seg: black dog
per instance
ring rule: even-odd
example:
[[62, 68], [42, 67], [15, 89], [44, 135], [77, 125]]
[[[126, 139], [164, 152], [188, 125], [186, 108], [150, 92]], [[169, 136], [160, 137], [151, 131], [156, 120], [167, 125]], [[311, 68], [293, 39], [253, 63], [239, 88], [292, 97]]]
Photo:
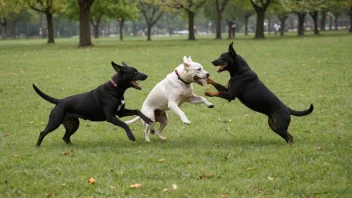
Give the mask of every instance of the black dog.
[[301, 111], [292, 110], [283, 103], [260, 81], [255, 72], [252, 71], [245, 60], [241, 56], [237, 54], [233, 48], [233, 43], [230, 43], [228, 52], [221, 54], [220, 58], [211, 62], [215, 66], [220, 66], [217, 72], [221, 72], [227, 70], [230, 74], [231, 77], [228, 83], [228, 88], [221, 85], [210, 79], [207, 81], [211, 84], [220, 92], [206, 92], [205, 95], [212, 97], [214, 96], [223, 98], [229, 101], [233, 100], [237, 97], [244, 105], [253, 110], [264, 114], [268, 116], [268, 123], [271, 129], [279, 135], [289, 143], [293, 143], [293, 136], [287, 131], [291, 119], [290, 115], [299, 116], [304, 116], [309, 114], [313, 111], [313, 107], [312, 103], [309, 109]]
[[70, 96], [63, 99], [57, 99], [47, 95], [42, 92], [33, 84], [34, 90], [44, 99], [56, 105], [50, 114], [48, 123], [44, 131], [40, 133], [39, 138], [36, 145], [39, 147], [45, 136], [56, 129], [61, 125], [62, 123], [66, 130], [63, 140], [68, 144], [71, 143], [70, 139], [71, 135], [75, 133], [79, 126], [79, 118], [94, 121], [107, 121], [115, 125], [123, 128], [126, 132], [129, 139], [134, 142], [135, 138], [127, 124], [116, 118], [116, 115], [120, 117], [136, 115], [141, 117], [148, 124], [152, 123], [153, 121], [147, 117], [138, 110], [130, 110], [124, 108], [124, 92], [130, 87], [140, 90], [141, 88], [136, 81], [140, 80], [142, 81], [149, 77], [145, 74], [138, 72], [135, 68], [127, 66], [123, 61], [122, 63], [123, 67], [112, 62], [111, 64], [117, 73], [111, 77], [109, 81], [88, 92]]

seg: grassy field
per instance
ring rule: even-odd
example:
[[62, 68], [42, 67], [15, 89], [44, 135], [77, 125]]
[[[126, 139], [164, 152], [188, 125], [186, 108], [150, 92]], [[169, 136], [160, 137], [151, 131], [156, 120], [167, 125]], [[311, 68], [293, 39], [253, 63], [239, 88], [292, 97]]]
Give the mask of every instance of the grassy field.
[[[234, 41], [235, 50], [244, 57], [263, 82], [288, 106], [297, 110], [307, 109], [312, 102], [315, 108], [312, 114], [304, 117], [293, 117], [289, 130], [294, 137], [294, 145], [288, 145], [267, 126], [267, 117], [248, 109], [237, 100], [230, 103], [220, 98], [206, 98], [216, 106], [210, 110], [204, 105], [185, 104], [181, 107], [191, 122], [191, 126], [183, 125], [179, 117], [170, 111], [170, 121], [164, 132], [168, 139], [164, 142], [155, 136], [151, 136], [151, 143], [145, 142], [142, 128], [139, 122], [131, 125], [137, 140], [130, 142], [123, 130], [106, 122], [93, 122], [81, 120], [80, 129], [71, 137], [73, 145], [66, 145], [62, 139], [65, 128], [61, 127], [46, 137], [39, 149], [34, 146], [40, 133], [44, 128], [53, 105], [40, 98], [31, 87], [33, 82], [45, 93], [58, 98], [90, 90], [107, 81], [114, 73], [110, 63], [123, 61], [150, 75], [148, 79], [141, 83], [143, 90], [129, 89], [125, 95], [127, 108], [139, 109], [150, 90], [182, 61], [183, 55], [192, 56], [193, 60], [202, 64], [215, 80], [226, 84], [229, 77], [227, 73], [217, 73], [211, 62], [228, 49], [229, 40], [216, 40], [207, 37], [201, 38], [194, 42], [186, 41], [185, 37], [155, 38], [150, 42], [140, 39], [128, 39], [122, 42], [115, 39], [92, 40], [96, 47], [77, 49], [77, 39], [57, 39], [55, 45], [47, 45], [45, 40], [22, 40], [0, 41], [0, 183], [0, 197], [212, 197], [352, 197], [352, 102], [351, 98], [352, 92], [352, 35], [343, 34], [308, 36], [301, 38], [294, 36], [279, 37], [271, 35], [264, 40], [254, 40], [250, 37], [239, 36]], [[194, 85], [196, 94], [202, 95], [207, 88]], [[143, 188], [129, 188], [133, 184], [143, 184]], [[90, 176], [96, 180], [95, 184], [87, 183]]]

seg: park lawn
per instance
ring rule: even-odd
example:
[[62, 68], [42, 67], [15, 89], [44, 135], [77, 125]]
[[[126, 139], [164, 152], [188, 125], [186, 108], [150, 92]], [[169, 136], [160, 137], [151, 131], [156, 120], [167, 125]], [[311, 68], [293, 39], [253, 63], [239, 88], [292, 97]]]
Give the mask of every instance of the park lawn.
[[[169, 112], [169, 123], [164, 133], [168, 139], [164, 142], [155, 136], [151, 136], [151, 143], [145, 142], [141, 123], [135, 123], [131, 125], [137, 140], [131, 143], [122, 129], [105, 122], [93, 122], [81, 120], [80, 129], [71, 137], [73, 145], [66, 145], [62, 139], [65, 128], [61, 127], [46, 137], [38, 150], [35, 146], [39, 134], [44, 128], [53, 105], [39, 97], [31, 87], [34, 82], [44, 93], [59, 98], [90, 90], [107, 81], [114, 73], [110, 63], [123, 61], [149, 75], [148, 79], [141, 83], [143, 90], [129, 89], [125, 95], [127, 108], [139, 109], [152, 87], [180, 64], [184, 55], [191, 56], [193, 60], [202, 64], [214, 80], [227, 84], [228, 73], [217, 73], [211, 62], [228, 49], [229, 39], [215, 40], [209, 37], [199, 37], [197, 41], [187, 41], [186, 37], [154, 38], [152, 42], [129, 38], [122, 42], [109, 38], [93, 40], [95, 47], [77, 49], [78, 39], [56, 39], [56, 45], [47, 45], [45, 40], [18, 40], [0, 41], [0, 197], [216, 197], [352, 197], [352, 102], [351, 97], [352, 55], [352, 35], [336, 32], [332, 34], [324, 33], [320, 36], [297, 37], [292, 35], [281, 37], [272, 35], [261, 41], [240, 35], [234, 40], [234, 47], [238, 54], [242, 55], [264, 83], [288, 106], [297, 110], [307, 109], [312, 102], [315, 108], [312, 114], [304, 117], [293, 117], [288, 131], [294, 136], [294, 144], [289, 145], [268, 127], [266, 116], [249, 110], [237, 100], [229, 102], [219, 98], [206, 98], [216, 106], [210, 110], [204, 105], [185, 104], [181, 107], [191, 122], [190, 126], [184, 125], [174, 113]], [[201, 96], [208, 87], [194, 86], [195, 92]], [[143, 184], [143, 188], [129, 188], [133, 184]], [[96, 180], [95, 184], [87, 183], [90, 176]]]

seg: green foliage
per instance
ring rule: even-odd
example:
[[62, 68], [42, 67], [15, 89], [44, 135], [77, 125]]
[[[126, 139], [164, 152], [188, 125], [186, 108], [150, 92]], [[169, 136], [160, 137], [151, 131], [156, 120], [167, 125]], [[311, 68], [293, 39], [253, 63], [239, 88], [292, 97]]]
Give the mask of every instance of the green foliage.
[[[233, 44], [238, 54], [242, 55], [266, 86], [291, 108], [303, 110], [313, 103], [315, 108], [312, 114], [304, 117], [293, 117], [289, 130], [295, 138], [294, 144], [289, 145], [269, 129], [266, 117], [247, 108], [237, 100], [230, 102], [217, 98], [207, 98], [216, 105], [214, 109], [209, 109], [204, 105], [184, 104], [181, 108], [191, 121], [191, 125], [184, 125], [174, 113], [169, 112], [169, 124], [165, 130], [167, 141], [163, 142], [157, 136], [151, 136], [152, 143], [145, 142], [141, 123], [131, 125], [137, 142], [130, 142], [122, 129], [105, 122], [93, 122], [81, 120], [80, 129], [71, 137], [73, 145], [66, 145], [62, 139], [65, 129], [60, 127], [45, 138], [41, 148], [34, 148], [40, 131], [44, 129], [50, 110], [55, 106], [40, 98], [32, 89], [32, 82], [49, 95], [60, 98], [90, 90], [107, 81], [114, 73], [110, 63], [123, 61], [150, 75], [146, 81], [141, 82], [142, 90], [129, 89], [125, 94], [126, 108], [139, 109], [150, 90], [182, 61], [183, 55], [192, 56], [193, 60], [202, 64], [215, 80], [226, 84], [229, 77], [227, 73], [217, 73], [211, 62], [228, 49], [229, 40], [214, 40], [213, 36], [201, 37], [195, 42], [186, 41], [183, 37], [159, 38], [151, 42], [127, 37], [124, 42], [106, 38], [94, 40], [95, 47], [87, 49], [77, 48], [77, 39], [57, 39], [57, 44], [48, 46], [44, 40], [12, 40], [0, 42], [0, 118], [0, 197], [211, 197], [220, 197], [220, 193], [229, 197], [268, 197], [277, 198], [316, 197], [323, 198], [351, 196], [352, 166], [351, 140], [352, 114], [351, 48], [352, 36], [344, 32], [333, 36], [324, 31], [320, 37], [307, 36], [299, 38], [293, 33], [283, 37], [268, 35], [266, 40], [257, 40], [237, 34]], [[195, 93], [202, 96], [207, 87], [194, 85]], [[143, 188], [131, 189], [130, 184], [143, 183]], [[90, 176], [96, 180], [95, 185], [87, 184]], [[176, 184], [178, 188], [174, 191], [171, 184]]]
[[6, 18], [11, 12], [16, 13], [20, 12], [20, 10], [26, 5], [24, 5], [18, 0], [0, 0], [0, 18]]

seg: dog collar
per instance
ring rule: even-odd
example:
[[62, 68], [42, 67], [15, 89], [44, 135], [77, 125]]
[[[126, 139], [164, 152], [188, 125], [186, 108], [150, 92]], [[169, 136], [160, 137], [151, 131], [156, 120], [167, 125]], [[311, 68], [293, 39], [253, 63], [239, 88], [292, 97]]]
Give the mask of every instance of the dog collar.
[[187, 82], [182, 79], [176, 69], [175, 72], [179, 80], [186, 84], [192, 84], [188, 82]]
[[114, 87], [115, 87], [119, 86], [110, 78], [110, 82], [112, 83]]

